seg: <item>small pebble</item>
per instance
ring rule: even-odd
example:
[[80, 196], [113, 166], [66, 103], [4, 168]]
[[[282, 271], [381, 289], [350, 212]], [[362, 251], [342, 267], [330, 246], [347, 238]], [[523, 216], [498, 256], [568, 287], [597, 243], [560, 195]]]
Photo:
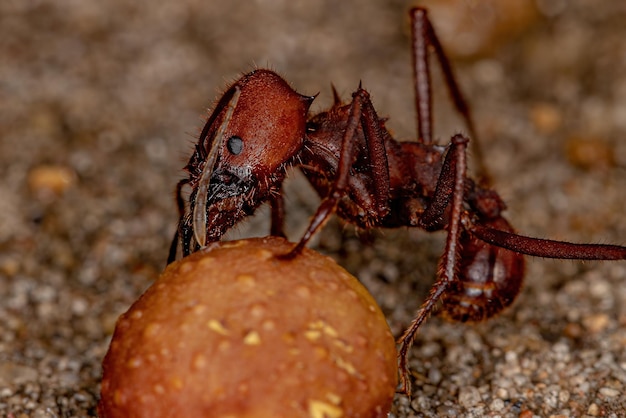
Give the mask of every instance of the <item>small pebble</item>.
[[593, 416], [598, 416], [600, 412], [600, 408], [599, 407], [596, 403], [591, 403], [593, 404], [590, 404], [587, 410], [587, 414]]
[[31, 382], [36, 380], [38, 376], [38, 372], [34, 369], [28, 366], [10, 362], [0, 363], [0, 383], [4, 385], [12, 384], [17, 385], [23, 384], [27, 382]]
[[599, 389], [599, 393], [604, 396], [612, 398], [620, 395], [620, 391], [616, 389], [607, 387], [603, 387]]
[[587, 138], [571, 137], [566, 144], [566, 154], [569, 162], [577, 167], [587, 170], [596, 169], [607, 168], [615, 165], [615, 156], [613, 148], [605, 140], [596, 138]]
[[481, 400], [480, 393], [476, 387], [471, 386], [467, 386], [460, 389], [458, 399], [460, 404], [465, 407], [468, 408], [472, 407], [478, 404]]
[[608, 315], [600, 313], [583, 318], [582, 322], [584, 326], [589, 332], [594, 333], [599, 333], [605, 330], [610, 323], [610, 319]]
[[442, 377], [442, 373], [441, 372], [438, 368], [434, 367], [433, 367], [429, 369], [428, 374], [428, 378], [431, 383], [436, 385], [437, 384], [441, 381]]
[[499, 398], [495, 398], [489, 405], [489, 407], [491, 411], [497, 412], [501, 411], [504, 407], [505, 405], [503, 400]]
[[531, 119], [535, 127], [540, 133], [548, 135], [554, 133], [562, 124], [562, 115], [558, 107], [548, 103], [538, 103], [531, 108], [530, 113]]
[[447, 405], [442, 405], [437, 408], [437, 414], [438, 416], [447, 417], [456, 417], [459, 415], [459, 411], [453, 406]]
[[503, 388], [498, 388], [496, 392], [496, 395], [501, 399], [505, 400], [509, 398], [509, 393], [507, 389]]
[[44, 199], [48, 198], [57, 197], [61, 195], [76, 183], [77, 179], [76, 173], [70, 168], [66, 166], [54, 165], [41, 165], [31, 170], [28, 175], [28, 185], [32, 192], [37, 196]]

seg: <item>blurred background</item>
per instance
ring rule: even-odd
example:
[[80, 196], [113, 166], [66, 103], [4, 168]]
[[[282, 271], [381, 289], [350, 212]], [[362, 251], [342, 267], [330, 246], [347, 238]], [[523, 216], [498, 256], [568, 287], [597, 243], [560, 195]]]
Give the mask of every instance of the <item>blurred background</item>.
[[[582, 0], [440, 1], [248, 1], [184, 0], [146, 1], [7, 0], [0, 5], [0, 415], [18, 417], [94, 417], [99, 392], [100, 366], [117, 318], [163, 270], [177, 218], [173, 192], [208, 112], [225, 87], [242, 73], [264, 66], [276, 70], [304, 95], [320, 92], [312, 111], [324, 110], [331, 102], [330, 82], [347, 101], [361, 80], [398, 140], [414, 140], [415, 125], [410, 59], [408, 10], [412, 4], [429, 7], [431, 19], [454, 63], [458, 79], [474, 112], [478, 133], [497, 189], [509, 206], [507, 217], [523, 234], [584, 242], [626, 243], [626, 24], [626, 3], [618, 1], [590, 2]], [[391, 416], [623, 416], [626, 410], [626, 264], [528, 260], [527, 285], [514, 307], [496, 319], [476, 326], [454, 325], [433, 317], [421, 331], [413, 351], [414, 397], [397, 397]], [[395, 336], [403, 331], [431, 285], [445, 235], [405, 229], [396, 231], [357, 231], [334, 219], [312, 244], [358, 276], [380, 302]], [[295, 169], [286, 187], [289, 237], [296, 241], [320, 201]], [[434, 70], [436, 136], [442, 145], [465, 127], [452, 110], [436, 66]], [[231, 237], [267, 234], [266, 210], [236, 231]]]

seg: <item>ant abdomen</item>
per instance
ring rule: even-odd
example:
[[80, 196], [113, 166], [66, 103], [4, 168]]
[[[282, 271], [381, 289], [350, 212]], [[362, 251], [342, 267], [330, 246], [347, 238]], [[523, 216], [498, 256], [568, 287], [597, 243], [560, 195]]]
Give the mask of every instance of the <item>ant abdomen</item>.
[[[474, 237], [465, 230], [460, 237], [461, 253], [457, 278], [448, 285], [443, 301], [442, 316], [448, 319], [461, 322], [476, 322], [485, 320], [496, 315], [511, 304], [520, 291], [522, 285], [524, 273], [524, 260], [523, 255], [509, 250], [491, 245]], [[504, 218], [499, 217], [485, 223], [484, 226], [509, 232], [514, 232], [512, 228]]]

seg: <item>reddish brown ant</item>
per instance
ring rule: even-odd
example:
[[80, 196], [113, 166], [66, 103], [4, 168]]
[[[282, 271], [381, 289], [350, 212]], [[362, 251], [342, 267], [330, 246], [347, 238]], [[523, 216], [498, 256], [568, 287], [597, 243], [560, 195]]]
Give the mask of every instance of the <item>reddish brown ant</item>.
[[[229, 228], [269, 200], [272, 207], [272, 235], [282, 235], [283, 209], [281, 187], [287, 167], [299, 166], [323, 200], [301, 240], [285, 258], [295, 257], [333, 212], [361, 228], [415, 226], [431, 231], [446, 229], [448, 234], [436, 281], [414, 320], [399, 341], [399, 365], [403, 392], [409, 392], [407, 357], [417, 331], [441, 299], [445, 316], [458, 321], [477, 321], [491, 317], [512, 303], [521, 288], [524, 271], [523, 254], [548, 258], [594, 260], [626, 260], [626, 247], [614, 245], [580, 244], [533, 238], [517, 235], [502, 215], [505, 205], [496, 192], [487, 187], [488, 180], [483, 169], [478, 183], [466, 176], [466, 149], [470, 139], [458, 133], [446, 148], [432, 143], [431, 87], [428, 58], [431, 49], [438, 60], [455, 106], [464, 119], [471, 137], [475, 138], [472, 120], [449, 63], [424, 9], [411, 9], [414, 76], [418, 129], [418, 142], [398, 142], [391, 137], [384, 120], [378, 117], [367, 92], [360, 85], [349, 104], [343, 104], [334, 91], [335, 102], [329, 110], [307, 118], [308, 109], [314, 98], [298, 94], [279, 76], [268, 70], [256, 70], [238, 80], [226, 91], [208, 120], [187, 166], [190, 177], [179, 182], [176, 193], [180, 216], [179, 226], [171, 246], [168, 262], [175, 260], [179, 239], [184, 256], [209, 243], [220, 239]], [[192, 190], [186, 202], [181, 192], [187, 183]]]

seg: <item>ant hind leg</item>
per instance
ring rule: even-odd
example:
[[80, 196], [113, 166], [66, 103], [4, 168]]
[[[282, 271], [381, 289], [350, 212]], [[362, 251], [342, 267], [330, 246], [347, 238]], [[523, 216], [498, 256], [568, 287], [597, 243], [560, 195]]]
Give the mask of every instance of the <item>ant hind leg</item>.
[[470, 147], [476, 161], [476, 170], [480, 185], [489, 186], [492, 182], [484, 161], [484, 154], [476, 133], [475, 127], [470, 109], [459, 86], [450, 62], [427, 15], [426, 9], [417, 7], [410, 10], [411, 26], [413, 72], [417, 118], [418, 141], [427, 144], [431, 144], [433, 140], [432, 127], [433, 123], [432, 108], [432, 85], [429, 60], [429, 47], [433, 49], [437, 57], [450, 95], [456, 110], [462, 117], [467, 127], [469, 136], [471, 140]]

